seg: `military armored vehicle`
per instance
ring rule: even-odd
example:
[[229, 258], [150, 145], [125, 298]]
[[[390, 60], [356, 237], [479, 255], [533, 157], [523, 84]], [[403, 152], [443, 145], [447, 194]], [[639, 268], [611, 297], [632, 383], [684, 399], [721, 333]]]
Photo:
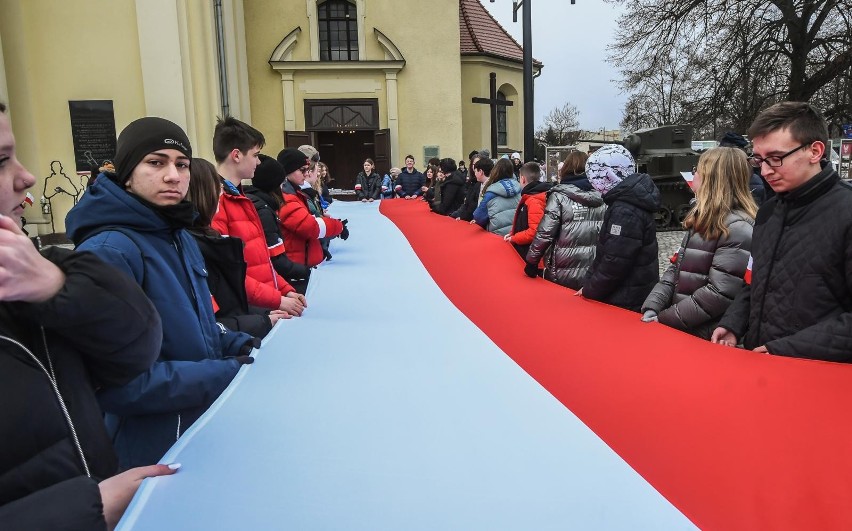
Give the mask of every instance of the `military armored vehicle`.
[[691, 172], [698, 160], [699, 154], [692, 150], [693, 125], [668, 125], [659, 127], [638, 130], [624, 139], [623, 144], [633, 155], [637, 166], [637, 172], [649, 174], [661, 192], [662, 206], [655, 216], [658, 229], [679, 229], [682, 221], [690, 209], [690, 202], [694, 196], [680, 172]]

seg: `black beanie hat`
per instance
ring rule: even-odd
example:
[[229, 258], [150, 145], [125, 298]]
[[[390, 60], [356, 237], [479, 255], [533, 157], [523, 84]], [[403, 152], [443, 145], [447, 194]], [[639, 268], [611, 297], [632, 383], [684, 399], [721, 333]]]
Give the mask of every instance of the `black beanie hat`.
[[252, 182], [255, 187], [260, 190], [268, 193], [277, 188], [282, 184], [285, 178], [285, 171], [281, 164], [275, 159], [262, 153], [259, 157], [261, 162], [256, 168]]
[[145, 156], [160, 149], [176, 149], [188, 157], [192, 158], [192, 150], [188, 137], [181, 127], [171, 121], [157, 117], [145, 117], [134, 121], [124, 128], [117, 140], [117, 145], [114, 163], [119, 184], [124, 185], [129, 178], [134, 169]]
[[748, 145], [748, 141], [741, 135], [734, 132], [726, 132], [718, 144], [722, 147], [734, 147], [739, 148], [745, 150]]
[[284, 168], [285, 176], [309, 164], [310, 164], [308, 157], [296, 148], [285, 148], [277, 155], [277, 162]]

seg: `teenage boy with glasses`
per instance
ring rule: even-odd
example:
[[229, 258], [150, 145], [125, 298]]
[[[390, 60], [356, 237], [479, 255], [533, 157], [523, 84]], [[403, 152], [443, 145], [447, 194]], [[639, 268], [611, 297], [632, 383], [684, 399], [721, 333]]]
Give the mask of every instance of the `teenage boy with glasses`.
[[842, 182], [825, 156], [828, 135], [825, 120], [817, 109], [804, 102], [784, 102], [772, 106], [759, 115], [748, 132], [753, 144], [752, 166], [761, 168], [763, 176], [776, 195], [761, 206], [755, 221], [752, 249], [752, 282], [737, 297], [712, 335], [712, 342], [733, 346], [740, 343], [753, 351], [787, 356], [847, 362], [852, 360], [852, 254], [852, 187]]
[[289, 259], [298, 264], [302, 264], [309, 268], [316, 266], [322, 262], [324, 258], [320, 238], [332, 238], [338, 236], [345, 240], [349, 235], [346, 219], [342, 221], [328, 216], [315, 217], [308, 207], [308, 197], [302, 190], [307, 174], [311, 171], [312, 163], [303, 151], [287, 147], [278, 154], [277, 161], [284, 167], [285, 179], [281, 186], [281, 190], [284, 201], [278, 212], [282, 234], [285, 242], [285, 251]]

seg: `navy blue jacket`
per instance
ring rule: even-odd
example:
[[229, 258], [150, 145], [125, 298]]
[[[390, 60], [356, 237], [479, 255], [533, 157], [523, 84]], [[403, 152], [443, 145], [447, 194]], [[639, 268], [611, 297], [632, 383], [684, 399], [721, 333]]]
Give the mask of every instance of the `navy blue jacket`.
[[412, 173], [408, 173], [406, 168], [403, 168], [401, 172], [397, 177], [395, 186], [395, 190], [399, 197], [414, 196], [421, 196], [422, 194], [421, 187], [425, 185], [425, 178], [423, 174], [414, 168]]
[[573, 185], [580, 189], [580, 190], [589, 192], [593, 190], [593, 188], [585, 173], [575, 175], [571, 174], [567, 175], [560, 180], [560, 184], [566, 184]]
[[585, 297], [638, 312], [647, 296], [659, 281], [658, 252], [654, 214], [660, 207], [661, 195], [651, 178], [645, 174], [632, 174], [602, 196], [607, 208], [599, 234], [593, 263], [588, 272], [583, 291]]
[[204, 260], [194, 239], [186, 230], [171, 227], [166, 220], [102, 174], [68, 215], [66, 222], [67, 233], [79, 250], [89, 250], [134, 278], [141, 286], [160, 314], [163, 324], [163, 339], [159, 357], [149, 370], [122, 387], [100, 391], [98, 397], [122, 467], [133, 467], [157, 462], [176, 440], [213, 402], [229, 384], [239, 369], [239, 363], [232, 358], [251, 337], [219, 326], [215, 321]]
[[766, 189], [767, 186], [758, 172], [755, 171], [750, 175], [749, 188], [754, 199], [758, 207], [762, 205], [767, 198]]

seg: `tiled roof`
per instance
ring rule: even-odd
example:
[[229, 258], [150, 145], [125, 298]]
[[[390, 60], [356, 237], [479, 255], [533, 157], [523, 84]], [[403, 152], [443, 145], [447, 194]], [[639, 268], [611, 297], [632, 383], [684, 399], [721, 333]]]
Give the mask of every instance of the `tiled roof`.
[[[523, 49], [491, 15], [484, 7], [479, 0], [459, 0], [460, 41], [461, 55], [485, 55], [497, 57], [517, 62], [523, 62]], [[536, 66], [541, 66], [541, 62], [533, 60]]]

